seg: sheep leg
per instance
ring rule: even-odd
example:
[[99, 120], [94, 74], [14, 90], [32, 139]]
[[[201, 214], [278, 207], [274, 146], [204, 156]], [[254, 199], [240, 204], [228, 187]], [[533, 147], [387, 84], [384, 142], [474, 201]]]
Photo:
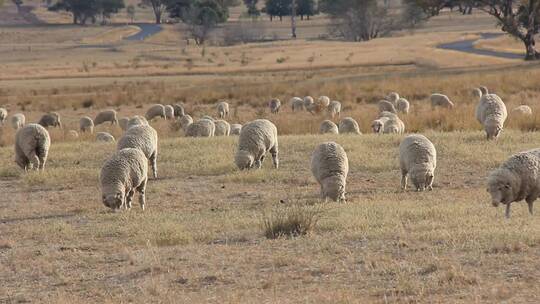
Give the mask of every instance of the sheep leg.
[[528, 205], [528, 209], [530, 214], [533, 215], [533, 204], [535, 200], [536, 199], [532, 197], [528, 197], [527, 196], [526, 201]]
[[402, 190], [406, 190], [407, 186], [407, 173], [409, 172], [403, 171], [402, 170], [401, 185]]
[[434, 178], [433, 176], [429, 176], [427, 179], [426, 185], [427, 183], [427, 189], [430, 191], [434, 190], [433, 189], [433, 182]]
[[274, 146], [270, 151], [272, 157], [273, 165], [275, 169], [278, 169], [279, 165], [278, 151], [276, 147]]
[[28, 157], [29, 160], [32, 165], [32, 167], [31, 169], [35, 170], [39, 170], [40, 166], [40, 162], [39, 158], [35, 152], [36, 151], [31, 151], [30, 155]]
[[511, 203], [508, 203], [506, 206], [505, 216], [508, 220], [510, 217], [510, 209]]
[[136, 190], [139, 192], [139, 202], [141, 207], [144, 212], [145, 208], [145, 193], [147, 181], [147, 177]]
[[135, 192], [134, 189], [130, 189], [126, 196], [126, 207], [127, 209], [131, 209], [132, 205], [132, 201], [134, 193]]
[[155, 151], [150, 157], [149, 159], [151, 163], [153, 173], [153, 177], [156, 178], [157, 178], [157, 154]]

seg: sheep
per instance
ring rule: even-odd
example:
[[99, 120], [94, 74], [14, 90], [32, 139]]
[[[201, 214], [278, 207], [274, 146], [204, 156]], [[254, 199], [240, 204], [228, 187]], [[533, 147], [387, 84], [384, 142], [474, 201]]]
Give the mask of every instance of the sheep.
[[106, 132], [100, 132], [96, 133], [96, 140], [99, 142], [103, 142], [108, 143], [115, 142], [115, 137], [110, 134]]
[[172, 106], [174, 110], [174, 115], [176, 118], [180, 118], [184, 116], [185, 115], [185, 111], [183, 106], [179, 104], [174, 104], [176, 105], [172, 105]]
[[386, 100], [393, 104], [396, 108], [398, 104], [398, 101], [400, 98], [399, 94], [395, 92], [391, 92], [385, 99]]
[[430, 97], [431, 104], [433, 108], [436, 107], [443, 107], [451, 109], [454, 108], [454, 103], [445, 95], [437, 93], [433, 93]]
[[311, 170], [313, 175], [319, 184], [321, 189], [321, 197], [326, 200], [329, 198], [336, 202], [346, 202], [345, 194], [346, 182], [349, 169], [348, 159], [347, 155], [342, 146], [334, 142], [324, 142], [316, 147], [311, 158]]
[[193, 118], [189, 115], [183, 115], [179, 120], [180, 125], [183, 130], [185, 131], [189, 125], [191, 125], [193, 122]]
[[157, 178], [157, 167], [158, 145], [158, 135], [155, 129], [149, 125], [139, 125], [130, 127], [118, 141], [117, 146], [117, 150], [121, 150], [127, 148], [135, 148], [141, 150], [149, 161], [150, 161], [154, 178]]
[[214, 136], [229, 136], [230, 134], [230, 129], [231, 129], [230, 125], [227, 121], [223, 120], [217, 120], [213, 123], [215, 124], [215, 129]]
[[231, 135], [240, 135], [242, 127], [242, 125], [240, 124], [231, 124], [230, 136]]
[[15, 161], [19, 167], [26, 171], [31, 170], [44, 170], [51, 142], [48, 131], [42, 125], [31, 123], [18, 129], [15, 136]]
[[309, 96], [305, 96], [303, 99], [303, 108], [307, 110], [308, 109], [314, 104], [314, 100], [313, 97]]
[[75, 139], [79, 138], [79, 135], [77, 131], [73, 130], [69, 130], [67, 133], [67, 137], [70, 139]]
[[201, 119], [205, 119], [213, 121], [217, 120], [212, 117], [208, 115], [205, 115], [201, 117]]
[[291, 104], [292, 112], [304, 110], [305, 109], [304, 105], [304, 101], [302, 98], [296, 97], [292, 97], [289, 102]]
[[144, 117], [137, 115], [131, 118], [130, 118], [126, 126], [126, 130], [134, 126], [145, 125], [149, 125], [147, 119]]
[[51, 126], [56, 127], [62, 127], [61, 123], [60, 116], [57, 112], [52, 112], [43, 115], [37, 123], [46, 128], [47, 128]]
[[8, 111], [4, 108], [0, 108], [0, 125], [3, 125], [5, 122], [8, 116]]
[[214, 121], [207, 119], [201, 119], [197, 121], [188, 125], [185, 131], [185, 135], [188, 137], [212, 137], [215, 135], [215, 131], [216, 127]]
[[407, 185], [407, 176], [409, 176], [416, 189], [416, 191], [433, 190], [434, 173], [436, 166], [436, 150], [432, 142], [423, 135], [417, 134], [406, 136], [399, 146], [399, 159], [401, 170], [401, 188], [406, 191]]
[[331, 101], [327, 108], [327, 109], [333, 119], [336, 115], [339, 117], [340, 117], [341, 107], [341, 103], [338, 101]]
[[321, 123], [320, 128], [319, 130], [321, 134], [339, 134], [339, 130], [337, 125], [333, 122], [329, 120], [326, 120]]
[[479, 99], [480, 98], [483, 96], [482, 90], [479, 88], [474, 88], [472, 92], [472, 95], [477, 98]]
[[118, 124], [122, 130], [122, 131], [126, 131], [127, 129], [130, 118], [128, 117], [124, 117], [119, 119], [118, 120]]
[[271, 113], [276, 114], [279, 112], [281, 105], [281, 101], [279, 99], [275, 98], [269, 102], [269, 106]]
[[146, 120], [149, 121], [157, 117], [162, 117], [160, 118], [166, 119], [165, 107], [163, 105], [159, 104], [154, 104], [148, 109], [145, 115]]
[[327, 96], [320, 96], [317, 101], [317, 104], [321, 106], [321, 108], [327, 108], [330, 104], [330, 98]]
[[397, 111], [401, 112], [402, 113], [407, 114], [409, 113], [410, 105], [409, 101], [404, 98], [399, 98], [396, 103], [397, 105], [396, 107]]
[[218, 116], [220, 119], [227, 118], [225, 117], [229, 116], [229, 105], [227, 102], [223, 101], [221, 102], [219, 102], [216, 107]]
[[21, 128], [25, 125], [25, 118], [24, 114], [20, 113], [16, 113], [18, 114], [14, 114], [10, 119], [10, 123], [13, 129], [17, 130]]
[[481, 86], [478, 88], [481, 92], [483, 97], [484, 94], [485, 95], [489, 94], [488, 88], [485, 86]]
[[394, 106], [391, 102], [384, 100], [382, 100], [378, 102], [379, 113], [385, 111], [393, 113], [397, 113], [397, 112]]
[[532, 110], [529, 106], [525, 105], [522, 105], [517, 107], [512, 110], [512, 113], [516, 115], [531, 116], [532, 114]]
[[[379, 119], [389, 118], [388, 119], [384, 121], [383, 129], [382, 133], [385, 134], [403, 134], [405, 131], [405, 126], [403, 122], [398, 116], [394, 114], [389, 113]], [[390, 114], [392, 115], [387, 115]]]
[[378, 134], [382, 134], [384, 131], [384, 126], [386, 122], [391, 118], [387, 117], [384, 117], [384, 116], [382, 117], [377, 119], [372, 122], [371, 127], [374, 133]]
[[175, 117], [175, 112], [174, 108], [170, 105], [166, 105], [164, 106], [165, 110], [165, 113], [166, 119], [174, 119]]
[[94, 126], [94, 122], [93, 121], [90, 117], [86, 116], [82, 117], [81, 117], [79, 121], [79, 127], [80, 131], [84, 133], [85, 132], [93, 133]]
[[497, 139], [503, 129], [505, 121], [507, 117], [507, 111], [506, 107], [504, 103], [500, 98], [500, 97], [494, 94], [488, 94], [482, 96], [476, 108], [476, 118], [483, 126], [488, 140], [493, 140]]
[[347, 117], [343, 119], [342, 119], [339, 124], [339, 133], [342, 134], [349, 133], [358, 134], [362, 134], [360, 131], [358, 123], [352, 118], [351, 117]]
[[99, 176], [101, 186], [102, 202], [105, 206], [114, 210], [118, 210], [124, 206], [130, 210], [132, 206], [132, 199], [136, 190], [139, 194], [139, 203], [143, 212], [145, 209], [145, 194], [148, 177], [148, 165], [147, 160], [143, 152], [138, 149], [130, 148], [119, 150], [114, 154], [104, 163]]
[[117, 116], [117, 112], [115, 110], [109, 109], [111, 110], [107, 110], [99, 112], [94, 120], [94, 125], [96, 126], [106, 122], [110, 122], [112, 126], [113, 125], [118, 124]]
[[506, 160], [501, 166], [490, 173], [487, 180], [488, 185], [487, 190], [491, 197], [492, 206], [497, 207], [501, 204], [506, 205], [506, 210], [505, 214], [506, 218], [510, 218], [510, 207], [511, 203], [523, 200], [527, 201], [529, 213], [533, 215], [533, 203], [540, 195], [540, 149], [534, 149], [515, 154]]
[[248, 123], [243, 126], [240, 134], [238, 146], [235, 156], [235, 165], [241, 170], [254, 168], [260, 168], [267, 152], [270, 152], [273, 162], [273, 167], [277, 170], [279, 166], [278, 149], [278, 135], [276, 126], [271, 122], [265, 119], [259, 119]]

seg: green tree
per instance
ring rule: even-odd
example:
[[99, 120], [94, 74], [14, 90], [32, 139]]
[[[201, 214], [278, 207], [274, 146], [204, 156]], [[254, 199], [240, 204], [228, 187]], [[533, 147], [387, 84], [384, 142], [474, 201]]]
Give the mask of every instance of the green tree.
[[310, 16], [317, 14], [316, 6], [314, 0], [297, 0], [297, 9], [296, 13], [301, 17], [301, 20], [303, 20], [305, 15], [309, 21]]
[[169, 1], [167, 0], [142, 0], [142, 4], [145, 5], [151, 6], [154, 14], [156, 24], [161, 24], [162, 22], [162, 16], [166, 9]]
[[271, 22], [275, 16], [279, 16], [280, 21], [282, 21], [283, 16], [287, 16], [291, 14], [291, 0], [266, 0], [265, 5], [265, 11], [270, 17]]
[[258, 0], [244, 0], [244, 3], [246, 7], [248, 10], [248, 15], [252, 17], [256, 17], [260, 16], [260, 11], [257, 7]]
[[54, 5], [49, 7], [49, 10], [54, 11], [64, 10], [73, 13], [73, 23], [84, 25], [90, 20], [92, 23], [96, 22], [98, 15], [104, 20], [112, 14], [118, 13], [119, 10], [125, 7], [124, 0], [59, 0]]
[[126, 12], [129, 19], [130, 17], [130, 22], [133, 23], [135, 18], [136, 10], [135, 6], [133, 5], [128, 5], [126, 9]]

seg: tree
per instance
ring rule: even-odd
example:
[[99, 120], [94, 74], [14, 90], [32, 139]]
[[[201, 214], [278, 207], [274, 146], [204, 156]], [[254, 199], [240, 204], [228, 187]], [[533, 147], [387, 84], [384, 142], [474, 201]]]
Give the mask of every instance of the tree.
[[73, 23], [84, 25], [90, 20], [95, 23], [98, 15], [102, 17], [103, 21], [111, 15], [117, 13], [120, 9], [124, 8], [124, 0], [59, 0], [54, 5], [49, 7], [49, 10], [54, 11], [64, 10], [73, 13]]
[[274, 16], [278, 16], [281, 22], [283, 16], [287, 16], [291, 14], [291, 0], [266, 0], [265, 5], [265, 12], [270, 16], [270, 20], [272, 21]]
[[126, 9], [126, 12], [128, 16], [130, 19], [131, 23], [135, 23], [134, 22], [136, 11], [136, 9], [134, 5], [128, 5]]
[[301, 18], [301, 20], [303, 20], [305, 15], [309, 21], [309, 18], [317, 13], [316, 9], [315, 2], [314, 0], [296, 0], [297, 2], [297, 13]]
[[12, 2], [16, 5], [17, 9], [17, 10], [20, 14], [21, 10], [21, 7], [23, 3], [23, 1], [21, 0], [12, 0]]
[[256, 17], [260, 16], [260, 12], [258, 8], [257, 7], [258, 0], [243, 0], [245, 5], [248, 10], [247, 14], [252, 17]]
[[162, 20], [162, 16], [165, 11], [167, 7], [167, 0], [142, 0], [143, 5], [147, 5], [151, 6], [155, 17], [155, 20], [156, 24], [161, 24]]

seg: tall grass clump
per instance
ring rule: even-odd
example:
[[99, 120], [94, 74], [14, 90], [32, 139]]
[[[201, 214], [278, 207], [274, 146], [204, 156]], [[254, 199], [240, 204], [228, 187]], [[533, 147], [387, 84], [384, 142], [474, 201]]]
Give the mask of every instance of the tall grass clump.
[[262, 222], [262, 227], [265, 237], [269, 239], [276, 239], [282, 237], [296, 237], [306, 235], [315, 229], [323, 213], [321, 206], [311, 206], [298, 203], [294, 203], [289, 206], [280, 206], [276, 207], [268, 214], [263, 215]]

